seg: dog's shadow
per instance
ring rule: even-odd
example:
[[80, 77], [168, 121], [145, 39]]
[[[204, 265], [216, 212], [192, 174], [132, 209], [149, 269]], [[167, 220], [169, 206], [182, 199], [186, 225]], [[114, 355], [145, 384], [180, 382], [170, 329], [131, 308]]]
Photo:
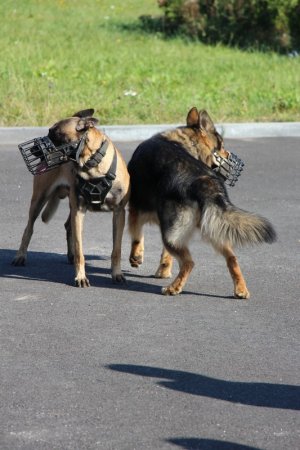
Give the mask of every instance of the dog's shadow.
[[300, 410], [300, 388], [296, 385], [291, 385], [261, 382], [251, 382], [233, 381], [214, 378], [201, 374], [150, 366], [123, 364], [111, 364], [105, 367], [110, 370], [126, 374], [155, 379], [155, 383], [160, 386], [183, 393], [206, 397], [244, 405], [268, 408], [274, 408], [294, 410]]
[[[48, 252], [28, 251], [28, 263], [24, 266], [15, 266], [11, 264], [16, 252], [15, 250], [7, 249], [0, 249], [0, 277], [14, 279], [33, 280], [74, 286], [74, 268], [72, 264], [68, 263], [66, 254], [62, 254], [53, 252]], [[110, 267], [100, 267], [94, 264], [94, 261], [109, 261], [110, 257], [98, 255], [85, 255], [86, 267], [86, 273], [92, 287], [122, 289], [138, 292], [161, 295], [161, 290], [162, 286], [167, 284], [169, 280], [156, 279], [151, 273], [149, 276], [137, 273], [136, 269], [132, 271], [122, 270], [126, 278], [126, 283], [121, 283], [113, 282], [111, 278], [111, 271]], [[232, 296], [195, 292], [184, 290], [181, 296], [192, 295], [209, 298], [233, 299]]]
[[15, 266], [11, 264], [15, 256], [16, 252], [10, 249], [0, 249], [0, 276], [4, 278], [30, 280], [36, 280], [40, 281], [57, 283], [68, 284], [69, 280], [71, 281], [74, 274], [74, 270], [72, 265], [68, 264], [66, 255], [53, 252], [42, 252], [32, 251], [28, 252], [28, 260], [25, 266]]
[[250, 446], [236, 443], [227, 441], [222, 441], [213, 439], [197, 438], [193, 438], [182, 437], [178, 438], [172, 438], [164, 440], [169, 443], [177, 446], [182, 448], [186, 450], [260, 450], [256, 447]]
[[[74, 286], [74, 268], [72, 264], [68, 263], [66, 255], [53, 252], [47, 252], [29, 251], [26, 265], [22, 266], [15, 266], [11, 264], [15, 255], [15, 250], [7, 249], [0, 249], [0, 277], [3, 278], [29, 280], [35, 280], [44, 282], [64, 284], [65, 285]], [[114, 283], [111, 278], [111, 269], [107, 267], [100, 267], [94, 264], [95, 261], [106, 261], [111, 259], [107, 256], [91, 255], [85, 255], [86, 267], [86, 273], [92, 287], [125, 289], [129, 289], [133, 291], [160, 294], [160, 286], [157, 282], [157, 286], [150, 283], [143, 282], [135, 279], [133, 274], [127, 271], [123, 271], [126, 278], [132, 278], [125, 283]]]

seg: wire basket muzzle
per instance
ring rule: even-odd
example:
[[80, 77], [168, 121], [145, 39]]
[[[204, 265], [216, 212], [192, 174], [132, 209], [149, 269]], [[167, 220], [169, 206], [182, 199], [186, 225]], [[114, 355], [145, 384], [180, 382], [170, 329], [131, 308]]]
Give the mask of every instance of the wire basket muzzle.
[[244, 167], [244, 162], [236, 155], [231, 152], [228, 158], [224, 158], [215, 151], [214, 156], [219, 165], [215, 168], [213, 170], [224, 178], [226, 184], [230, 186], [234, 186], [240, 176], [242, 171]]
[[63, 163], [68, 161], [70, 156], [77, 148], [79, 142], [64, 145], [56, 148], [52, 141], [47, 136], [43, 137], [35, 138], [29, 141], [19, 144], [18, 147], [29, 171], [34, 175], [38, 175], [58, 167]]

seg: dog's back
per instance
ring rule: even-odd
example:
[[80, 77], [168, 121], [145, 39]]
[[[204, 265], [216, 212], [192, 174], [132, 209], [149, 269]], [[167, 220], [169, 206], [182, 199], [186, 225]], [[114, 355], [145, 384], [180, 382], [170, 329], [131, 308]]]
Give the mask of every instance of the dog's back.
[[[128, 165], [128, 169], [131, 181], [131, 193], [130, 204], [134, 207], [146, 212], [151, 212], [157, 209], [162, 201], [169, 197], [180, 202], [189, 202], [196, 199], [191, 198], [191, 186], [200, 176], [209, 176], [216, 181], [217, 186], [220, 182], [217, 175], [203, 163], [197, 160], [185, 151], [179, 143], [166, 139], [160, 135], [156, 135], [140, 144], [135, 151]], [[222, 189], [222, 182], [219, 187]]]

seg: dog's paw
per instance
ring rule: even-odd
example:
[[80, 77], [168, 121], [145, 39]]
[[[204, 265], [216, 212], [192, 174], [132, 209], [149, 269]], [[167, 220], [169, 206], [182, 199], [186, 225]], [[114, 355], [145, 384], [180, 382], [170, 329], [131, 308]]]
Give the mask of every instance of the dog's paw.
[[240, 299], [249, 299], [250, 297], [250, 293], [246, 287], [242, 290], [240, 290], [236, 289], [234, 293], [234, 297]]
[[132, 267], [137, 268], [143, 263], [143, 256], [141, 255], [131, 255], [129, 260]]
[[125, 276], [121, 273], [113, 275], [112, 274], [112, 279], [114, 283], [123, 284], [121, 283], [126, 284], [126, 280]]
[[162, 288], [162, 291], [161, 291], [163, 295], [168, 295], [173, 296], [177, 295], [181, 293], [182, 289], [174, 287], [175, 286], [172, 285]]
[[131, 257], [129, 261], [131, 266], [132, 267], [133, 267], [137, 268], [143, 264], [143, 258], [140, 256], [133, 256], [135, 257]]
[[170, 278], [172, 277], [172, 273], [170, 267], [166, 267], [162, 265], [160, 265], [156, 272], [154, 276], [156, 278], [160, 278], [164, 279], [166, 278]]
[[26, 264], [26, 256], [22, 255], [18, 256], [16, 256], [11, 263], [12, 265], [17, 266], [25, 266]]
[[84, 277], [85, 278], [77, 278], [79, 277], [75, 278], [75, 286], [78, 287], [83, 288], [90, 287], [90, 284], [88, 278]]

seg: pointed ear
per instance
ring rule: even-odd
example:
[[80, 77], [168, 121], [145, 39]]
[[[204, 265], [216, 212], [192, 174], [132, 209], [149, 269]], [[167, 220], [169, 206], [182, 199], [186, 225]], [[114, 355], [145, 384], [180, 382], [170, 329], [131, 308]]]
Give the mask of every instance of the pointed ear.
[[199, 113], [199, 118], [200, 128], [208, 132], [213, 132], [215, 131], [215, 127], [213, 122], [206, 110], [201, 110]]
[[199, 128], [199, 115], [198, 111], [196, 107], [193, 107], [189, 112], [187, 116], [187, 126], [191, 127], [195, 127]]
[[93, 116], [94, 112], [94, 109], [91, 108], [91, 109], [82, 110], [75, 113], [74, 113], [72, 117], [76, 117], [83, 118]]
[[86, 118], [80, 119], [76, 127], [76, 131], [83, 131], [88, 129], [89, 128], [93, 128], [98, 123], [98, 119], [90, 117]]

